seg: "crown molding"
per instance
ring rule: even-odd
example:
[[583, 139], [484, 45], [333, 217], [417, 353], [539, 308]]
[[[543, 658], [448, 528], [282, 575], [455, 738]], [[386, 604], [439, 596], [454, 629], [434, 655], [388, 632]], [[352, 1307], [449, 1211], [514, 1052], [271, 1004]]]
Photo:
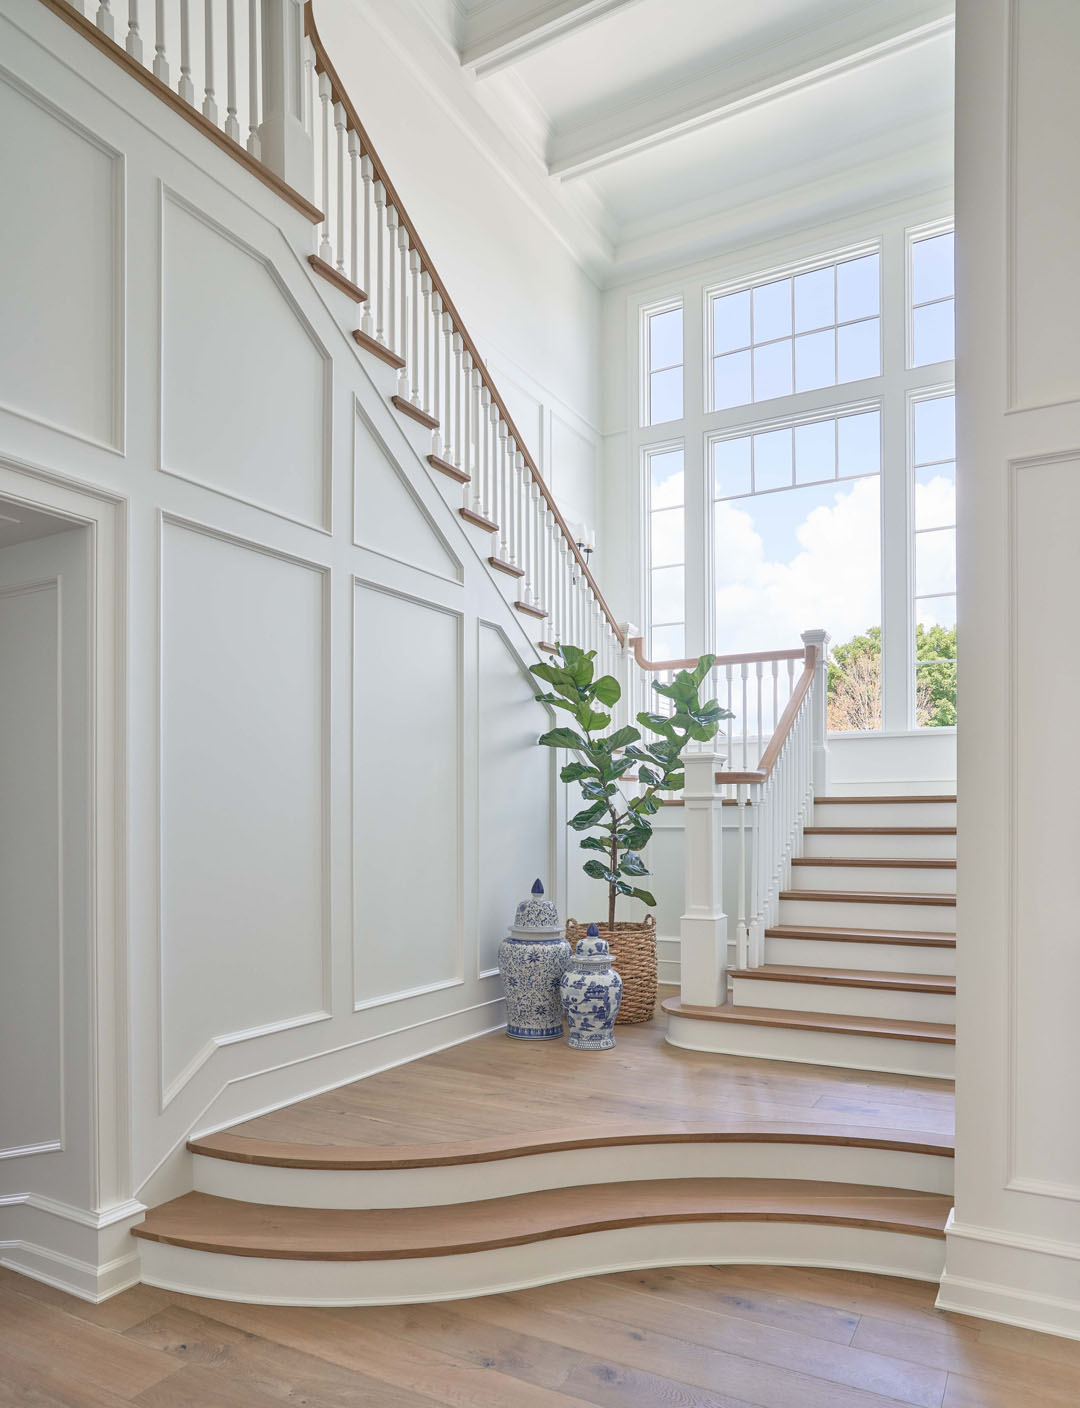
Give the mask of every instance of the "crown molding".
[[638, 0], [546, 0], [538, 5], [537, 0], [487, 0], [471, 9], [466, 18], [460, 56], [462, 65], [480, 77], [492, 74], [632, 4]]

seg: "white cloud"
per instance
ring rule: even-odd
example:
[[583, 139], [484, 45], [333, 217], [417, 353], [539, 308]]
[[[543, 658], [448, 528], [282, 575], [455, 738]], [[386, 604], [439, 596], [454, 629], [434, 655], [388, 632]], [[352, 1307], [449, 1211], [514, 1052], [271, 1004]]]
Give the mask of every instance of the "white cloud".
[[718, 505], [721, 561], [717, 563], [717, 608], [718, 636], [723, 652], [753, 651], [798, 646], [802, 630], [823, 626], [837, 642], [880, 622], [880, 518], [878, 477], [855, 481], [850, 488], [838, 489], [833, 504], [814, 508], [796, 531], [801, 550], [788, 562], [767, 560], [763, 541], [747, 512], [726, 501]]

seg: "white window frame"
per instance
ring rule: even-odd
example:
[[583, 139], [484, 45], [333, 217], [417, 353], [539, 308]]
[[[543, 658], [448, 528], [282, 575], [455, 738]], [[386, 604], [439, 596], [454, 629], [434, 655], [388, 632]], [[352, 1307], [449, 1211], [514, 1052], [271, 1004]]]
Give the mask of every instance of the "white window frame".
[[[681, 281], [671, 277], [664, 288], [644, 287], [626, 303], [633, 358], [630, 384], [638, 409], [628, 435], [628, 461], [638, 479], [629, 526], [638, 550], [626, 564], [639, 601], [639, 620], [651, 631], [648, 542], [649, 513], [647, 452], [682, 442], [684, 452], [685, 594], [685, 638], [688, 657], [711, 648], [715, 632], [712, 578], [712, 442], [719, 438], [880, 404], [883, 442], [881, 477], [883, 727], [869, 736], [926, 732], [915, 724], [913, 482], [910, 398], [952, 390], [952, 362], [910, 366], [912, 315], [911, 246], [919, 239], [951, 231], [953, 218], [939, 215], [929, 220], [925, 209], [853, 217], [841, 234], [789, 246], [791, 257], [776, 243], [760, 261], [750, 249], [730, 255], [725, 269], [700, 265], [688, 269]], [[875, 252], [880, 251], [881, 375], [718, 411], [713, 409], [712, 298]], [[648, 406], [647, 315], [680, 305], [683, 309], [683, 420], [645, 425]]]
[[[638, 424], [642, 430], [654, 430], [681, 424], [686, 415], [687, 387], [686, 377], [687, 365], [686, 355], [687, 351], [685, 306], [681, 296], [675, 296], [653, 303], [641, 310], [638, 361], [640, 370]], [[683, 359], [666, 367], [653, 369], [651, 365], [651, 340], [650, 319], [654, 316], [677, 310], [683, 310]], [[654, 425], [651, 420], [651, 375], [653, 371], [673, 370], [676, 366], [682, 369], [682, 386], [683, 418], [660, 422]]]

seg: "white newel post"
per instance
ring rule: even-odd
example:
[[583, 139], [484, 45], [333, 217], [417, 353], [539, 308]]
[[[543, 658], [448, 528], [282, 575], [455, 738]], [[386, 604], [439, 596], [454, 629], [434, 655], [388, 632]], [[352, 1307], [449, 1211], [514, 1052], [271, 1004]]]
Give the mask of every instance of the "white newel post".
[[303, 0], [262, 0], [262, 96], [263, 118], [259, 131], [261, 158], [265, 164], [299, 193], [310, 200], [314, 195], [314, 149], [312, 135], [305, 128], [303, 117]]
[[723, 759], [711, 751], [686, 755], [684, 792], [685, 910], [680, 922], [681, 950], [681, 1001], [686, 1004], [711, 1007], [721, 1005], [726, 999], [727, 917], [723, 908], [722, 791], [715, 779]]
[[628, 724], [637, 727], [636, 714], [639, 710], [638, 693], [635, 689], [635, 679], [634, 672], [637, 667], [631, 642], [640, 632], [632, 622], [622, 622], [618, 624], [623, 636], [623, 643], [618, 656], [618, 682], [622, 692], [619, 711], [615, 720], [620, 726]]
[[813, 792], [815, 796], [826, 795], [828, 767], [827, 714], [827, 691], [828, 681], [827, 670], [829, 635], [823, 628], [803, 632], [801, 638], [805, 646], [817, 647], [817, 660], [811, 700], [811, 736]]

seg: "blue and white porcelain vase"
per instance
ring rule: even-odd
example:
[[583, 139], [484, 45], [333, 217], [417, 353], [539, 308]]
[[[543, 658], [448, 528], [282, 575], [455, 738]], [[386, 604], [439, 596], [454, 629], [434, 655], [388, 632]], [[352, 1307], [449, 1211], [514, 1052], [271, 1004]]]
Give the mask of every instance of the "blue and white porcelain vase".
[[622, 979], [612, 965], [612, 957], [608, 941], [600, 937], [596, 924], [589, 924], [585, 938], [580, 939], [560, 984], [561, 996], [569, 1027], [568, 1044], [577, 1050], [606, 1050], [615, 1046], [614, 1027], [622, 996]]
[[504, 983], [507, 1013], [507, 1036], [525, 1040], [544, 1040], [558, 1038], [564, 1035], [559, 983], [571, 958], [571, 948], [564, 935], [555, 904], [545, 897], [542, 882], [537, 879], [528, 898], [518, 905], [514, 923], [499, 948], [499, 967]]

